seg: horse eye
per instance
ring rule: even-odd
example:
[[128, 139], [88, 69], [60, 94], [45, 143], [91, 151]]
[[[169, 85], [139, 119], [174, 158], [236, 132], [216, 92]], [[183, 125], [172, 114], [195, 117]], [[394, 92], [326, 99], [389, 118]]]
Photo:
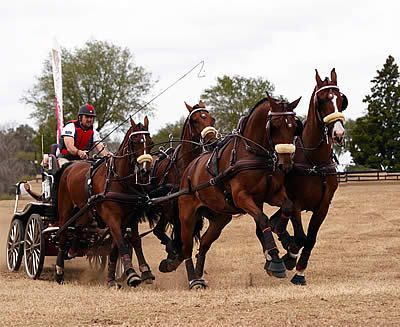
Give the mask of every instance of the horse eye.
[[203, 112], [201, 115], [201, 118], [206, 119], [206, 116]]

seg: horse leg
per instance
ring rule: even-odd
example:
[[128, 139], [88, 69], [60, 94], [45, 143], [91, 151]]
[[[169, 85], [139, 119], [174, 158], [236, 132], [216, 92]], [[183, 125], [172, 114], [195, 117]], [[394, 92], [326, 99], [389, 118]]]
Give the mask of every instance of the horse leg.
[[282, 278], [286, 277], [286, 269], [282, 259], [279, 256], [279, 251], [274, 240], [273, 236], [270, 222], [268, 218], [262, 211], [260, 207], [256, 205], [252, 197], [244, 190], [236, 192], [232, 192], [234, 196], [234, 201], [236, 206], [244, 210], [253, 217], [262, 233], [263, 240], [265, 249], [266, 262], [268, 262], [267, 267], [267, 273], [273, 276], [278, 278]]
[[168, 254], [167, 259], [165, 259], [160, 262], [159, 269], [160, 272], [170, 272], [176, 270], [181, 263], [183, 259], [182, 249], [181, 232], [181, 224], [179, 219], [178, 210], [176, 210], [176, 216], [174, 212], [174, 219], [172, 225], [172, 239], [167, 245], [167, 250]]
[[328, 210], [328, 206], [324, 206], [317, 211], [319, 212], [314, 212], [310, 220], [307, 232], [307, 237], [305, 241], [304, 247], [302, 251], [299, 259], [296, 266], [296, 273], [291, 280], [292, 283], [296, 285], [306, 285], [305, 273], [308, 263], [309, 258], [312, 250], [315, 245], [317, 236], [319, 229], [323, 222], [327, 214]]
[[155, 277], [152, 273], [150, 268], [145, 259], [142, 248], [142, 244], [141, 239], [139, 236], [138, 224], [134, 224], [133, 229], [132, 228], [133, 234], [131, 240], [133, 248], [134, 248], [137, 259], [138, 259], [139, 269], [141, 272], [141, 280], [146, 282], [147, 284], [151, 284]]
[[117, 289], [121, 288], [121, 285], [116, 282], [115, 278], [116, 268], [116, 264], [119, 256], [118, 249], [114, 244], [111, 249], [111, 251], [109, 257], [108, 269], [106, 281], [107, 283], [107, 287], [111, 288], [115, 288]]
[[196, 263], [195, 272], [198, 278], [202, 278], [203, 274], [206, 254], [210, 248], [213, 242], [218, 239], [224, 227], [231, 221], [232, 217], [231, 215], [213, 214], [211, 219], [210, 219], [208, 228], [201, 238], [199, 250], [196, 256]]
[[203, 279], [199, 279], [195, 271], [192, 259], [193, 243], [194, 232], [196, 226], [197, 220], [202, 218], [197, 212], [190, 198], [188, 201], [183, 201], [187, 196], [179, 198], [179, 207], [181, 226], [181, 235], [182, 245], [183, 259], [185, 263], [189, 285], [189, 289], [198, 288], [205, 288], [208, 286]]
[[55, 279], [57, 283], [62, 284], [64, 283], [64, 261], [65, 253], [66, 247], [65, 249], [66, 241], [66, 236], [64, 231], [59, 237], [59, 244], [57, 257], [56, 261], [55, 272]]
[[[67, 220], [68, 218], [72, 216], [74, 208], [72, 201], [68, 195], [69, 193], [64, 180], [64, 183], [60, 183], [59, 192], [66, 195], [63, 197], [59, 197], [58, 207], [59, 217], [59, 227], [61, 228]], [[64, 283], [64, 263], [66, 251], [67, 233], [65, 229], [59, 236], [59, 241], [58, 250], [55, 269], [55, 278], [56, 282], [60, 284]]]
[[[113, 246], [118, 246], [120, 255], [122, 259], [123, 264], [125, 273], [127, 277], [127, 285], [135, 287], [141, 283], [141, 279], [134, 269], [132, 263], [131, 251], [131, 247], [126, 240], [122, 236], [121, 225], [121, 221], [113, 216], [116, 219], [108, 219], [108, 226], [109, 226], [113, 241]], [[103, 215], [103, 217], [111, 217], [111, 213], [110, 215]]]
[[168, 254], [168, 259], [173, 259], [176, 255], [176, 251], [173, 242], [170, 237], [166, 234], [165, 229], [166, 231], [167, 220], [163, 213], [158, 222], [154, 228], [153, 230], [153, 234], [160, 240], [161, 244], [165, 245], [165, 249]]

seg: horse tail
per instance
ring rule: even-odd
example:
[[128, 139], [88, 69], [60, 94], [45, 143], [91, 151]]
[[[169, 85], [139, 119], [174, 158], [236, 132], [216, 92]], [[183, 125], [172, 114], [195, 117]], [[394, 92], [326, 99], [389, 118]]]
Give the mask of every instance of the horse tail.
[[193, 236], [196, 242], [198, 243], [200, 240], [200, 233], [203, 228], [204, 223], [204, 219], [201, 215], [200, 219], [197, 220], [194, 231]]

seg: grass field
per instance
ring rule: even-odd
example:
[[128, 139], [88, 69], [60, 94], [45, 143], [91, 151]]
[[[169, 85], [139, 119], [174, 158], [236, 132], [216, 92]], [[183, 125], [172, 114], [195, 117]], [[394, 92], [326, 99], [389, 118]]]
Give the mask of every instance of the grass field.
[[[81, 258], [66, 262], [66, 283], [60, 286], [53, 281], [52, 272], [55, 261], [53, 257], [46, 258], [44, 270], [40, 280], [30, 280], [22, 269], [17, 273], [8, 273], [5, 262], [5, 243], [14, 205], [14, 201], [0, 201], [0, 326], [154, 326], [343, 326], [400, 326], [400, 182], [360, 182], [340, 185], [335, 195], [327, 218], [322, 227], [306, 272], [307, 286], [294, 286], [289, 282], [294, 272], [289, 271], [286, 279], [273, 279], [263, 271], [264, 258], [259, 244], [255, 236], [255, 224], [249, 216], [237, 217], [226, 227], [221, 236], [213, 245], [207, 257], [205, 278], [210, 287], [205, 291], [187, 291], [186, 273], [183, 265], [171, 274], [163, 274], [158, 271], [158, 264], [164, 256], [164, 250], [152, 234], [144, 238], [144, 252], [157, 278], [152, 285], [142, 285], [133, 289], [124, 286], [120, 291], [105, 288], [104, 276], [93, 276], [85, 259]], [[275, 208], [265, 207], [265, 211], [268, 215], [274, 212]], [[310, 215], [304, 212], [304, 220], [306, 226]], [[141, 230], [147, 230], [145, 223]]]

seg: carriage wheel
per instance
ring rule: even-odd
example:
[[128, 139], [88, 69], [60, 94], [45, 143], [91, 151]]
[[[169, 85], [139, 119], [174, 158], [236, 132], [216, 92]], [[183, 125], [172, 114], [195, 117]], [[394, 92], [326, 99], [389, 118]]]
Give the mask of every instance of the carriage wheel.
[[43, 266], [45, 254], [45, 241], [42, 232], [44, 228], [42, 220], [40, 216], [36, 214], [32, 214], [29, 219], [26, 227], [25, 234], [24, 255], [25, 269], [28, 276], [34, 279], [36, 279], [40, 276]]
[[87, 258], [89, 262], [90, 267], [94, 272], [99, 273], [104, 271], [107, 263], [107, 256], [99, 255], [88, 255]]
[[6, 258], [7, 256], [7, 266], [9, 271], [18, 271], [20, 267], [22, 260], [23, 255], [24, 233], [24, 229], [22, 221], [18, 219], [14, 219], [11, 224], [10, 227], [7, 239]]

